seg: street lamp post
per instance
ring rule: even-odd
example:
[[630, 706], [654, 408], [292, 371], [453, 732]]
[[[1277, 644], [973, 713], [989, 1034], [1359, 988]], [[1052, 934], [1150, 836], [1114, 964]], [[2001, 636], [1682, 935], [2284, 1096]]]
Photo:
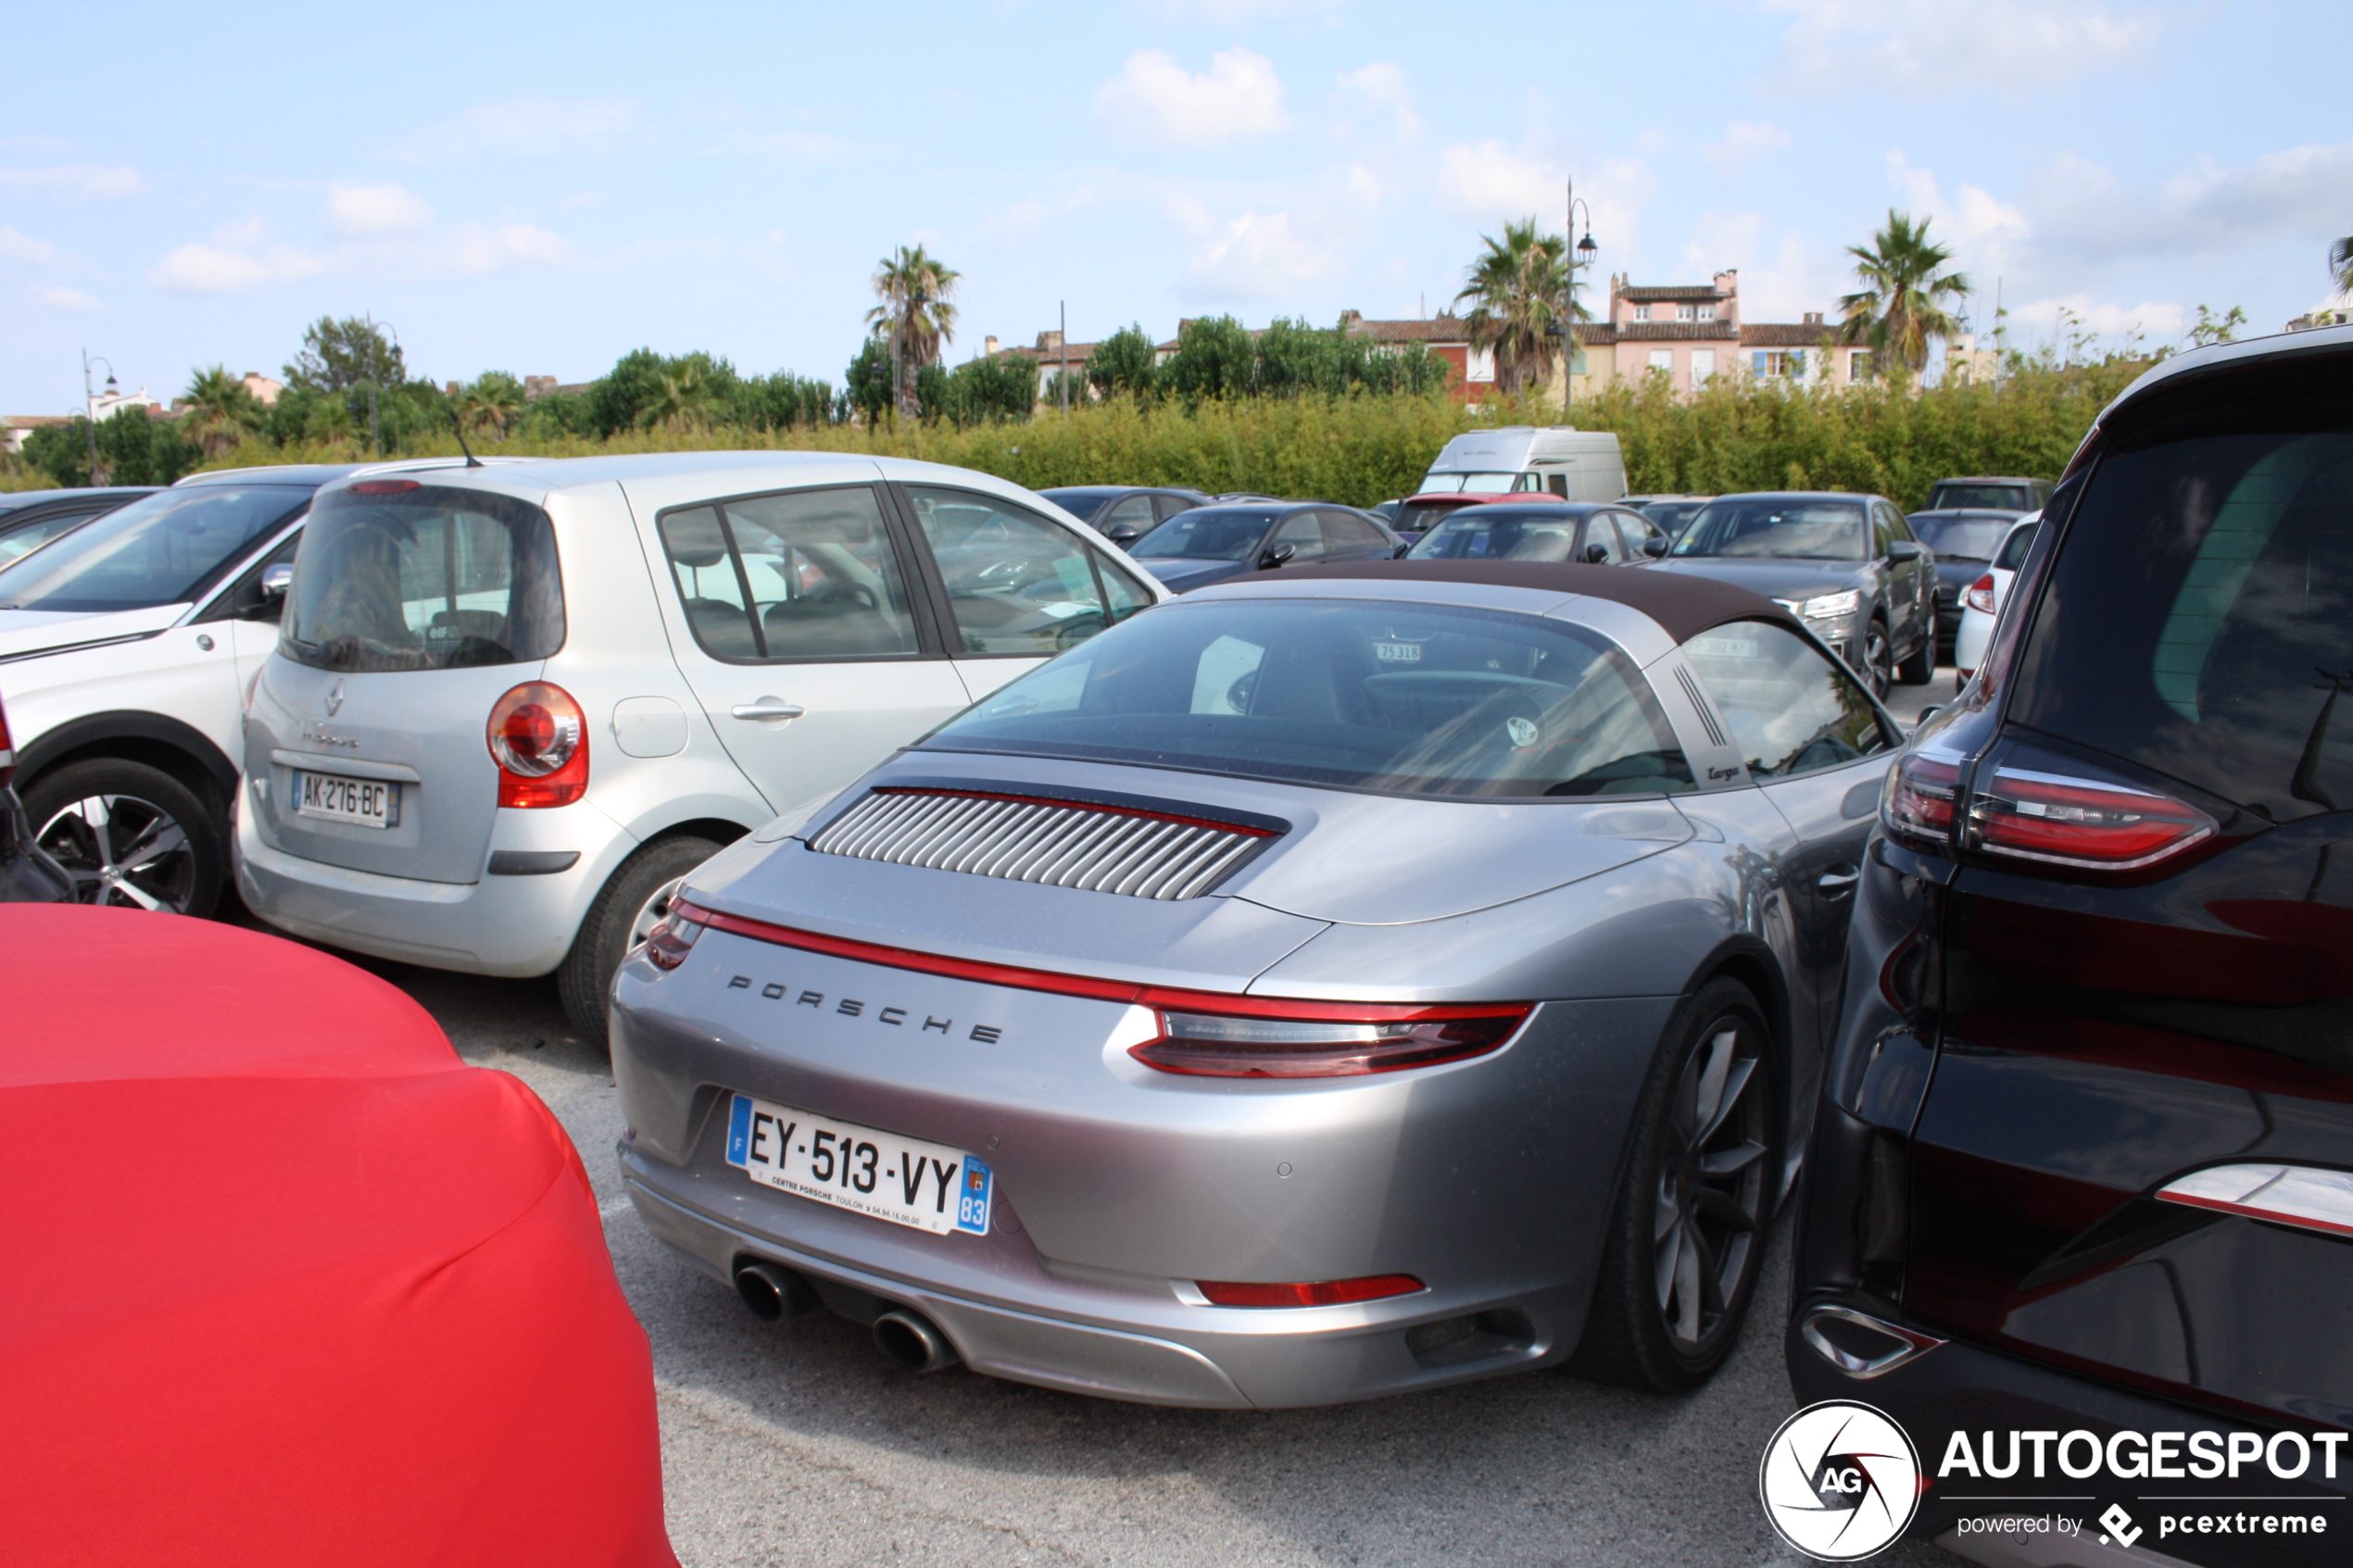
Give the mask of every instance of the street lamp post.
[[102, 472], [95, 436], [96, 414], [95, 397], [91, 380], [91, 368], [94, 361], [107, 366], [106, 388], [109, 395], [119, 394], [119, 384], [109, 360], [103, 356], [92, 357], [84, 348], [82, 352], [85, 388], [84, 419], [90, 462], [90, 484], [94, 487], [103, 486], [109, 476]]
[[1576, 216], [1579, 207], [1586, 208], [1586, 232], [1567, 248], [1567, 266], [1565, 271], [1566, 304], [1562, 318], [1564, 414], [1573, 401], [1573, 365], [1578, 344], [1574, 332], [1577, 282], [1575, 274], [1580, 266], [1589, 265], [1599, 249], [1591, 234], [1591, 206], [1573, 196], [1573, 179], [1567, 182], [1567, 236], [1576, 236]]

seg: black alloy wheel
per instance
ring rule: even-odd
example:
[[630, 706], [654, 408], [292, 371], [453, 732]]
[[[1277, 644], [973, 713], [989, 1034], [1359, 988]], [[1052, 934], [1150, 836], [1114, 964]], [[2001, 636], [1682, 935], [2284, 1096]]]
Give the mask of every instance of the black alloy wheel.
[[1887, 698], [1893, 683], [1892, 650], [1886, 623], [1875, 615], [1868, 623], [1859, 650], [1858, 665], [1871, 690], [1873, 696], [1883, 702]]
[[1779, 1080], [1762, 1014], [1746, 988], [1721, 978], [1703, 987], [1680, 1007], [1648, 1084], [1583, 1339], [1569, 1365], [1594, 1380], [1658, 1392], [1684, 1391], [1705, 1380], [1730, 1351], [1760, 1273], [1780, 1164]]
[[191, 790], [169, 774], [142, 763], [104, 758], [78, 762], [45, 774], [25, 792], [26, 811], [37, 843], [70, 875], [76, 902], [201, 916], [211, 914], [226, 877], [226, 857], [211, 814]]

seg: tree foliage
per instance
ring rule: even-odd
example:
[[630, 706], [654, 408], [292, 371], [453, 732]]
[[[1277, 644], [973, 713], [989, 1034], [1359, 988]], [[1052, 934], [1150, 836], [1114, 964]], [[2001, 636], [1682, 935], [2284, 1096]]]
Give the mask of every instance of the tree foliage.
[[385, 330], [368, 317], [332, 318], [323, 316], [306, 330], [301, 352], [283, 368], [287, 386], [309, 392], [335, 393], [373, 386], [381, 388], [403, 384], [408, 379], [403, 353]]
[[[96, 424], [96, 440], [105, 483], [121, 485], [167, 485], [195, 470], [206, 457], [196, 445], [181, 434], [175, 420], [150, 416], [137, 408], [99, 419]], [[20, 454], [27, 466], [43, 472], [58, 487], [81, 487], [93, 483], [89, 461], [90, 425], [78, 416], [66, 424], [38, 428], [29, 434]]]
[[1947, 302], [1958, 303], [1972, 291], [1966, 274], [1957, 271], [1939, 272], [1954, 253], [1928, 240], [1931, 218], [1913, 222], [1909, 215], [1890, 209], [1888, 225], [1874, 235], [1871, 246], [1848, 246], [1862, 289], [1841, 298], [1840, 342], [1869, 345], [1876, 359], [1898, 361], [1917, 376], [1925, 367], [1931, 340], [1948, 340], [1959, 332], [1958, 324], [1944, 307]]
[[206, 458], [216, 457], [264, 425], [264, 411], [242, 379], [232, 377], [220, 364], [194, 371], [182, 398], [182, 433], [196, 443]]
[[1133, 324], [1113, 333], [1097, 343], [1086, 367], [1087, 381], [1098, 396], [1126, 395], [1149, 404], [1156, 390], [1157, 347], [1139, 324]]
[[1497, 391], [1506, 396], [1541, 383], [1548, 376], [1551, 358], [1561, 340], [1549, 334], [1561, 331], [1562, 306], [1573, 272], [1566, 236], [1540, 235], [1533, 216], [1518, 223], [1507, 223], [1502, 239], [1482, 235], [1486, 250], [1466, 271], [1466, 283], [1454, 299], [1473, 306], [1464, 319], [1473, 345], [1494, 352]]
[[892, 368], [897, 405], [901, 417], [911, 420], [920, 417], [919, 371], [940, 361], [943, 345], [952, 340], [957, 309], [950, 300], [962, 275], [931, 257], [920, 244], [912, 248], [902, 245], [880, 262], [871, 282], [880, 302], [867, 316], [874, 336], [887, 345]]

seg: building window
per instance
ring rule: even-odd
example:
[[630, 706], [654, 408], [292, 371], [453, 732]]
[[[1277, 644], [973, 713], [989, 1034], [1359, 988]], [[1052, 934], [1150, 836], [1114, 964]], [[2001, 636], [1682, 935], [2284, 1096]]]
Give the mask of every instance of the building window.
[[1466, 378], [1468, 383], [1493, 383], [1496, 379], [1495, 353], [1492, 347], [1475, 347], [1468, 349]]
[[1676, 320], [1682, 321], [1689, 321], [1696, 320], [1696, 307], [1687, 303], [1676, 307]]
[[1874, 375], [1874, 357], [1870, 351], [1859, 350], [1850, 353], [1849, 380], [1853, 383], [1864, 383], [1872, 380]]
[[1697, 319], [1701, 320], [1714, 320], [1716, 317], [1716, 307], [1712, 304], [1702, 304], [1697, 308]]
[[1755, 352], [1752, 357], [1754, 373], [1759, 377], [1772, 379], [1785, 378], [1799, 379], [1806, 374], [1806, 354], [1802, 351], [1771, 350]]
[[1674, 358], [1672, 349], [1655, 349], [1649, 352], [1648, 367], [1651, 371], [1664, 373], [1672, 377]]
[[1651, 307], [1647, 305], [1634, 305], [1632, 308], [1632, 320], [1639, 322], [1648, 322], [1651, 319]]
[[1713, 378], [1716, 372], [1716, 351], [1712, 349], [1694, 349], [1691, 357], [1691, 385], [1695, 389]]

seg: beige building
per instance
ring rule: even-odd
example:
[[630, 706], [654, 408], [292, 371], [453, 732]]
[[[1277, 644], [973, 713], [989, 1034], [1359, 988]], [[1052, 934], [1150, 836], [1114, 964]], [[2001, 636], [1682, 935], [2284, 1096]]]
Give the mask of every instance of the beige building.
[[1573, 389], [1579, 397], [1598, 394], [1613, 380], [1638, 381], [1657, 374], [1678, 394], [1687, 395], [1719, 376], [1740, 374], [1762, 381], [1787, 381], [1813, 386], [1826, 379], [1839, 389], [1873, 379], [1872, 355], [1868, 349], [1834, 345], [1836, 330], [1820, 312], [1808, 312], [1796, 323], [1753, 322], [1743, 319], [1736, 270], [1725, 270], [1705, 284], [1637, 285], [1622, 275], [1613, 275], [1604, 319], [1577, 328], [1581, 352]]

